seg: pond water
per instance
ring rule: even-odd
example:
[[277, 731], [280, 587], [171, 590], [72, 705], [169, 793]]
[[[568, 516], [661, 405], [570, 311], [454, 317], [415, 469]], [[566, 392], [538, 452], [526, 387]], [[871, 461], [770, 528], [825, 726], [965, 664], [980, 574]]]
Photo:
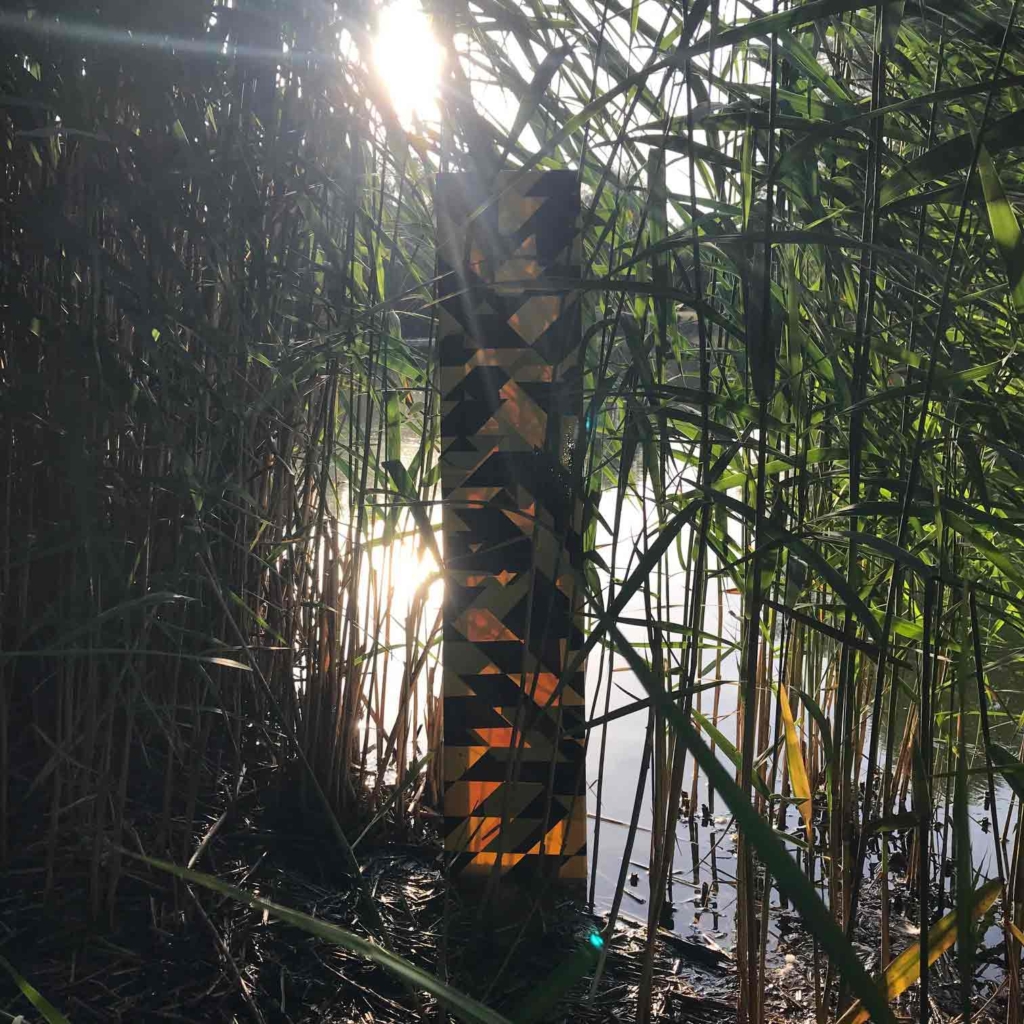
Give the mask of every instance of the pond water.
[[[725, 804], [709, 795], [704, 775], [697, 773], [693, 819], [680, 818], [676, 832], [676, 851], [662, 924], [684, 938], [710, 938], [728, 951], [735, 943], [736, 828]], [[627, 840], [645, 742], [647, 710], [615, 719], [591, 732], [588, 745], [588, 849], [594, 881], [595, 912], [606, 913], [611, 907]], [[379, 657], [390, 661], [393, 684], [385, 696], [382, 720], [391, 724], [397, 709], [398, 685], [406, 655], [404, 632], [407, 610], [419, 587], [427, 587], [422, 623], [433, 623], [440, 608], [443, 588], [430, 555], [424, 553], [414, 535], [398, 540], [390, 551], [390, 648]], [[715, 596], [716, 584], [710, 587], [704, 630], [723, 637], [725, 647], [717, 664], [714, 650], [703, 653], [700, 683], [719, 681], [717, 687], [703, 691], [695, 705], [710, 719], [730, 742], [736, 743], [738, 664], [733, 648], [739, 636], [739, 598], [728, 579], [723, 581], [720, 609]], [[649, 772], [619, 916], [645, 922], [648, 910], [651, 827], [651, 781]], [[609, 695], [599, 649], [593, 651], [587, 665], [587, 706], [601, 716], [645, 697], [642, 687], [620, 658], [616, 661]], [[996, 875], [991, 813], [985, 805], [985, 777], [971, 775], [971, 832], [974, 867], [983, 879]], [[615, 556], [616, 573], [620, 581], [636, 558], [635, 548], [644, 528], [644, 510], [637, 501], [626, 506]], [[685, 622], [685, 574], [677, 557], [666, 561], [669, 619]], [[646, 612], [642, 594], [637, 594], [625, 608], [622, 632], [642, 650], [647, 641]], [[1008, 679], [998, 685], [1012, 717], [1024, 712], [1024, 699]], [[1013, 746], [1017, 722], [994, 714], [993, 725], [1005, 746]], [[997, 805], [1002, 826], [1010, 800], [1010, 790], [997, 775]], [[769, 928], [770, 950], [776, 950], [781, 934], [778, 914], [772, 913]], [[937, 735], [936, 770], [944, 762], [947, 737], [940, 728]], [[605, 494], [601, 512], [610, 523], [614, 510], [614, 494]], [[597, 545], [606, 561], [611, 562], [610, 537], [598, 535]], [[597, 799], [597, 780], [601, 767], [602, 727], [604, 732], [604, 767], [600, 808]], [[789, 808], [786, 827], [799, 836], [799, 819], [795, 808]], [[937, 818], [941, 818], [944, 795], [941, 784], [936, 787]], [[375, 570], [385, 566], [380, 548], [370, 557]], [[685, 791], [691, 791], [692, 759], [687, 765]], [[772, 910], [783, 908], [777, 891], [771, 893]], [[721, 750], [718, 757], [731, 772], [735, 769]], [[688, 550], [685, 531], [675, 552]], [[877, 853], [869, 855], [869, 872], [877, 866]], [[897, 722], [897, 749], [905, 723]], [[967, 729], [978, 729], [976, 713]], [[440, 672], [436, 674], [435, 693], [440, 685]], [[988, 938], [998, 941], [997, 929]]]
[[[709, 797], [706, 778], [698, 772], [693, 817], [677, 823], [675, 859], [662, 917], [663, 926], [682, 936], [699, 940], [709, 937], [728, 951], [735, 944], [735, 922], [737, 829], [723, 800]], [[646, 710], [607, 722], [601, 807], [597, 806], [597, 779], [601, 770], [601, 736], [592, 733], [588, 747], [589, 845], [595, 877], [595, 908], [600, 914], [610, 911], [626, 846], [645, 741], [647, 714]], [[738, 657], [727, 645], [738, 643], [740, 598], [725, 579], [720, 610], [710, 585], [704, 627], [706, 633], [722, 636], [726, 646], [716, 672], [714, 651], [703, 653], [701, 683], [721, 682], [695, 697], [695, 704], [709, 720], [716, 707], [715, 725], [737, 747]], [[629, 918], [646, 921], [650, 896], [651, 784], [649, 778], [638, 822], [640, 830], [633, 845], [621, 913]], [[969, 776], [971, 845], [974, 867], [982, 881], [997, 874], [991, 812], [987, 806], [987, 779], [982, 773]], [[1014, 680], [991, 681], [998, 688], [1010, 717], [990, 709], [994, 737], [1006, 747], [1014, 748], [1024, 700]], [[635, 503], [625, 510], [615, 558], [619, 580], [644, 527], [642, 509]], [[641, 685], [618, 658], [608, 706], [614, 711], [645, 696]], [[639, 645], [647, 643], [646, 610], [641, 593], [631, 600], [622, 616], [635, 622], [621, 629], [628, 639]], [[685, 581], [682, 566], [667, 559], [673, 621], [686, 621]], [[588, 708], [600, 687], [598, 715], [604, 714], [607, 676], [602, 680], [599, 654], [595, 651], [588, 665]], [[776, 950], [783, 934], [776, 911], [784, 908], [777, 889], [770, 899], [769, 951]], [[997, 774], [996, 799], [1000, 828], [1004, 828], [1012, 791]], [[936, 729], [935, 769], [944, 764], [952, 720]], [[973, 687], [966, 735], [981, 740], [976, 691]], [[941, 821], [948, 795], [940, 779], [935, 786], [935, 820]], [[799, 814], [790, 806], [786, 825], [796, 836], [801, 834]], [[873, 876], [879, 862], [878, 851], [869, 852], [867, 870]], [[606, 561], [610, 556], [610, 537], [597, 538]], [[905, 715], [896, 720], [896, 750], [903, 734]], [[993, 927], [986, 938], [990, 943], [1000, 941], [1002, 929]], [[692, 758], [686, 769], [684, 790], [691, 790]], [[984, 765], [972, 743], [972, 769]], [[615, 506], [602, 504], [602, 513], [610, 523]], [[733, 773], [734, 765], [719, 750], [719, 760]], [[942, 836], [935, 835], [936, 873]], [[683, 533], [681, 551], [688, 548], [689, 538]], [[599, 842], [595, 843], [598, 812], [600, 816]], [[821, 870], [821, 859], [816, 857], [816, 872]], [[861, 766], [861, 778], [866, 774], [866, 761]], [[948, 792], [951, 812], [952, 783]]]

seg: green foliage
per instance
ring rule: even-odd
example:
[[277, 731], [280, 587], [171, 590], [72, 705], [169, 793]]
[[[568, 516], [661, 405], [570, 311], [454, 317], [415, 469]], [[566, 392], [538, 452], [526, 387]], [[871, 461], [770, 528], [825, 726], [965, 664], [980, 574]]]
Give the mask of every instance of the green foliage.
[[[1020, 727], [1006, 709], [1024, 628], [1021, 162], [1024, 55], [1016, 4], [796, 2], [758, 13], [752, 5], [579, 4], [555, 8], [498, 0], [434, 16], [449, 58], [440, 125], [399, 124], [369, 58], [374, 9], [273, 1], [134, 5], [46, 5], [75, 31], [54, 33], [3, 13], [0, 113], [5, 160], [0, 241], [0, 406], [5, 439], [0, 684], [0, 820], [25, 803], [66, 808], [46, 835], [50, 857], [85, 834], [125, 845], [132, 803], [146, 799], [142, 760], [167, 796], [146, 849], [180, 851], [196, 832], [193, 793], [245, 764], [255, 733], [284, 760], [299, 746], [338, 817], [400, 818], [436, 784], [438, 757], [425, 769], [412, 710], [438, 656], [423, 588], [400, 623], [408, 662], [399, 711], [387, 721], [373, 666], [397, 646], [387, 594], [404, 567], [406, 533], [437, 562], [437, 411], [431, 382], [432, 170], [574, 167], [584, 199], [584, 363], [587, 414], [576, 447], [588, 517], [589, 654], [610, 694], [615, 651], [648, 686], [657, 832], [651, 866], [666, 873], [688, 753], [747, 826], [741, 841], [739, 968], [744, 1011], [759, 1017], [757, 891], [774, 879], [788, 888], [829, 953], [818, 1010], [831, 1013], [843, 979], [882, 1017], [880, 1001], [845, 942], [861, 891], [866, 840], [905, 826], [908, 794], [924, 820], [938, 805], [932, 738], [950, 691], [964, 715], [969, 684], [991, 694], [994, 738], [976, 756], [1021, 796]], [[785, 805], [787, 751], [828, 823], [827, 863], [811, 849], [794, 860], [770, 826]], [[969, 915], [966, 739], [954, 764], [959, 919]], [[733, 736], [705, 702], [734, 650], [743, 698]], [[89, 899], [116, 905], [120, 857], [100, 868], [96, 852]], [[740, 635], [709, 633], [710, 613], [728, 589]], [[646, 643], [624, 642], [627, 603], [644, 601]], [[788, 744], [771, 727], [787, 694], [796, 695]], [[979, 603], [977, 628], [965, 626], [965, 586]], [[817, 871], [828, 891], [828, 911], [802, 874]], [[714, 759], [700, 732], [735, 765], [735, 779]], [[1020, 905], [1017, 877], [1008, 877], [1005, 904]], [[640, 517], [633, 552], [622, 523]], [[673, 675], [673, 702], [655, 697]]]
[[0, 965], [15, 983], [22, 994], [42, 1016], [48, 1024], [69, 1024], [68, 1019], [58, 1010], [14, 968], [6, 958], [0, 955]]

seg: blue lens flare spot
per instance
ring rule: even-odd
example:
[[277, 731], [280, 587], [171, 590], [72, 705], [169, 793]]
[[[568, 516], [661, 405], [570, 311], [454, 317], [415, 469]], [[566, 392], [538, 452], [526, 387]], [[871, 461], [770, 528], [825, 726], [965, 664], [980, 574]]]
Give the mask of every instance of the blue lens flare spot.
[[601, 950], [604, 946], [604, 940], [600, 934], [594, 931], [589, 938], [590, 944], [596, 949]]

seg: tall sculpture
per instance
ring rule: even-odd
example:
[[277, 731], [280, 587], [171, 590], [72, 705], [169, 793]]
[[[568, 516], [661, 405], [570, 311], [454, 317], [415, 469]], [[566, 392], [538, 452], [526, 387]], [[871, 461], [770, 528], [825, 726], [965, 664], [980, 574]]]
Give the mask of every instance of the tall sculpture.
[[585, 881], [586, 845], [583, 667], [562, 678], [580, 647], [581, 510], [574, 484], [574, 455], [581, 405], [579, 281], [581, 261], [579, 185], [574, 172], [531, 172], [516, 181], [506, 172], [487, 188], [474, 174], [439, 174], [435, 195], [439, 268], [439, 344], [442, 454], [441, 459], [446, 585], [444, 616], [444, 843], [458, 874]]

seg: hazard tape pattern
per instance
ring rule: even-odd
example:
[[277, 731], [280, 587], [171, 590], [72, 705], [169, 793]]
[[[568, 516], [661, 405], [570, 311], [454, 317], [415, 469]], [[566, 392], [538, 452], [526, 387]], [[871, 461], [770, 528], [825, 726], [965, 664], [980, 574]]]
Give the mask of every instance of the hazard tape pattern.
[[574, 453], [581, 408], [579, 277], [581, 264], [579, 188], [575, 173], [533, 172], [515, 181], [503, 174], [489, 194], [474, 175], [439, 174], [435, 199], [437, 218], [443, 522], [446, 575], [443, 648], [445, 846], [457, 874], [580, 881], [586, 878], [584, 670], [562, 677], [582, 643], [580, 597], [582, 508], [573, 485]]

